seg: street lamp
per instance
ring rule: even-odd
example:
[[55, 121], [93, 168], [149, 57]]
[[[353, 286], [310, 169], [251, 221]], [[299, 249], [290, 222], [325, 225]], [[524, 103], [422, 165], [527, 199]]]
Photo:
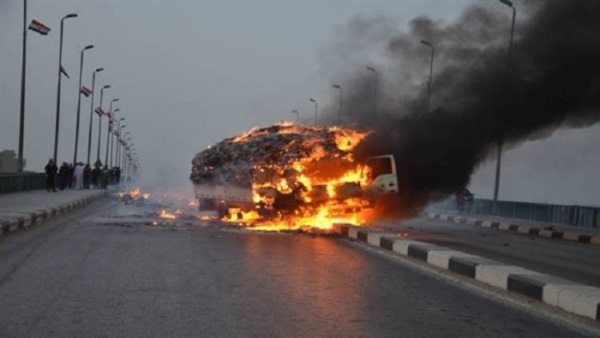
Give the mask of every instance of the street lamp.
[[101, 164], [100, 159], [101, 137], [102, 113], [103, 114], [102, 108], [103, 98], [103, 91], [111, 87], [110, 85], [106, 85], [102, 88], [101, 89], [100, 104], [98, 108], [99, 108], [100, 112], [98, 113], [99, 117], [99, 123], [98, 140], [97, 155], [97, 159], [96, 164]]
[[24, 168], [23, 161], [24, 132], [25, 114], [25, 104], [26, 72], [26, 47], [27, 33], [28, 29], [32, 29], [42, 35], [48, 35], [50, 28], [35, 20], [32, 20], [30, 26], [27, 26], [27, 0], [22, 1], [24, 5], [23, 16], [23, 31], [22, 54], [21, 83], [20, 112], [19, 134], [18, 155], [18, 172], [22, 173]]
[[429, 78], [427, 84], [427, 91], [428, 89], [427, 97], [427, 101], [426, 112], [429, 112], [430, 99], [432, 91], [433, 70], [434, 52], [434, 46], [429, 42], [424, 40], [420, 40], [421, 44], [428, 46], [431, 50], [430, 67]]
[[[128, 131], [121, 136], [119, 141], [120, 145], [120, 149], [118, 161], [119, 161], [119, 167], [122, 168], [124, 164], [121, 158], [123, 153], [125, 152], [124, 149], [127, 135], [128, 135], [131, 133]], [[122, 125], [121, 128], [122, 129], [126, 127], [126, 125]]]
[[57, 162], [57, 153], [59, 134], [60, 110], [61, 88], [61, 80], [63, 73], [68, 77], [62, 66], [63, 35], [64, 24], [64, 20], [70, 18], [76, 18], [78, 14], [72, 13], [65, 16], [61, 19], [60, 37], [59, 52], [59, 60], [58, 75], [57, 96], [55, 126], [55, 134], [54, 147], [53, 158], [55, 165]]
[[87, 158], [87, 162], [85, 163], [90, 163], [91, 144], [92, 134], [93, 117], [94, 105], [94, 99], [95, 81], [96, 73], [100, 72], [104, 70], [104, 68], [97, 68], [93, 73], [92, 87], [91, 100], [90, 116], [89, 129], [88, 141]]
[[[117, 131], [113, 132], [113, 136], [117, 138], [116, 145], [114, 162], [118, 168], [119, 167], [120, 167], [118, 160], [119, 159], [120, 147], [119, 141], [121, 136], [121, 122], [127, 119], [124, 117], [122, 117], [118, 120], [117, 125]], [[111, 159], [112, 157], [112, 143], [113, 141], [111, 139]]]
[[296, 121], [298, 124], [299, 120], [299, 112], [296, 110], [292, 110], [292, 113], [296, 115]]
[[378, 77], [378, 73], [375, 68], [371, 67], [366, 67], [366, 69], [372, 72], [373, 72], [375, 80], [374, 82], [373, 97], [373, 115], [376, 115], [377, 113], [377, 105]]
[[338, 125], [341, 125], [342, 106], [343, 98], [343, 90], [341, 86], [336, 84], [333, 84], [332, 87], [335, 88], [339, 89], [340, 94], [339, 99], [339, 103], [338, 120]]
[[318, 108], [318, 104], [317, 101], [312, 98], [309, 98], [309, 101], [314, 103], [315, 105], [314, 113], [315, 111], [314, 119], [314, 123], [316, 127], [317, 123]]
[[113, 103], [119, 101], [119, 98], [114, 98], [116, 99], [111, 100], [110, 104], [109, 113], [108, 115], [109, 121], [107, 129], [107, 137], [106, 150], [105, 161], [105, 165], [109, 165], [108, 161], [109, 157], [108, 158], [109, 150], [109, 146], [110, 136], [112, 129], [112, 113], [113, 115], [112, 107]]
[[[114, 135], [115, 133], [114, 128], [110, 128], [112, 129], [110, 135], [110, 157], [109, 155], [110, 161], [110, 167], [113, 167], [114, 164], [113, 159], [113, 153]], [[117, 108], [114, 110], [113, 116], [113, 118], [116, 119], [116, 115], [114, 115], [115, 114], [121, 109]], [[120, 120], [116, 120], [119, 122], [120, 122]]]
[[77, 115], [76, 120], [75, 143], [74, 152], [73, 165], [76, 165], [77, 161], [78, 139], [79, 135], [80, 113], [81, 107], [81, 103], [82, 75], [84, 59], [84, 52], [95, 47], [92, 45], [87, 45], [81, 50], [80, 57], [80, 70], [79, 79], [78, 94]]
[[[502, 149], [503, 145], [503, 139], [500, 135], [497, 146], [497, 158], [495, 176], [494, 190], [494, 194], [492, 206], [492, 213], [496, 214], [498, 210], [498, 199], [500, 178], [501, 164]], [[508, 72], [510, 70], [510, 66], [511, 60], [513, 39], [515, 23], [516, 15], [516, 9], [511, 1], [507, 0], [498, 0], [502, 3], [511, 8], [513, 12], [512, 19], [510, 38], [507, 59], [506, 63]]]

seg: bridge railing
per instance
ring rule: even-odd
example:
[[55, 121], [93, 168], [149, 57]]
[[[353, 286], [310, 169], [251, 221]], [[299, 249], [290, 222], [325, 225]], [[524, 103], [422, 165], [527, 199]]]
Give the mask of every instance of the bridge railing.
[[0, 194], [28, 190], [45, 189], [45, 173], [0, 173]]
[[[600, 207], [548, 204], [524, 202], [506, 201], [498, 201], [498, 213], [492, 214], [492, 200], [484, 199], [475, 199], [467, 208], [468, 213], [483, 215], [492, 215], [502, 217], [522, 219], [552, 223], [557, 223], [583, 227], [600, 228]], [[440, 202], [429, 204], [428, 209], [437, 210], [457, 211], [457, 206], [453, 197]]]

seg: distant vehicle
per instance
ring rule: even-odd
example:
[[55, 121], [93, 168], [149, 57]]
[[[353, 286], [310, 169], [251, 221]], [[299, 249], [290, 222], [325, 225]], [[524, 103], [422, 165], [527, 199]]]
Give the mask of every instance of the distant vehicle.
[[[356, 209], [373, 207], [380, 197], [387, 194], [398, 193], [398, 181], [395, 162], [392, 154], [368, 158], [363, 164], [369, 169], [367, 184], [362, 184], [358, 181], [316, 185], [308, 189], [297, 176], [293, 169], [287, 170], [284, 176], [286, 189], [281, 189], [277, 183], [269, 184], [263, 182], [277, 182], [275, 169], [267, 167], [254, 168], [251, 176], [253, 181], [246, 186], [215, 184], [194, 184], [195, 195], [198, 200], [200, 210], [214, 210], [218, 211], [219, 218], [228, 217], [237, 217], [241, 219], [241, 212], [256, 211], [261, 218], [272, 218], [293, 212], [301, 207], [316, 207], [331, 202], [344, 202], [352, 199], [354, 203], [338, 203], [340, 213], [356, 211]], [[326, 160], [318, 163], [316, 167], [324, 169], [315, 172], [325, 172], [328, 167], [332, 168], [336, 165]]]

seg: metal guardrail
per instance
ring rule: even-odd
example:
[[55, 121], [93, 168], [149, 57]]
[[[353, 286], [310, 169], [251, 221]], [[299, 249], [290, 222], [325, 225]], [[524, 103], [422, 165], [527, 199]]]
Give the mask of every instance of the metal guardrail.
[[21, 174], [15, 173], [0, 173], [0, 194], [29, 190], [45, 189], [45, 173], [25, 173]]
[[[523, 202], [498, 201], [498, 213], [492, 214], [492, 200], [482, 199], [475, 199], [467, 208], [469, 213], [521, 219], [553, 223], [557, 223], [592, 228], [600, 228], [600, 207], [595, 207], [572, 205], [565, 205], [547, 204]], [[428, 208], [435, 210], [457, 210], [457, 205], [452, 197], [441, 202], [430, 204]]]

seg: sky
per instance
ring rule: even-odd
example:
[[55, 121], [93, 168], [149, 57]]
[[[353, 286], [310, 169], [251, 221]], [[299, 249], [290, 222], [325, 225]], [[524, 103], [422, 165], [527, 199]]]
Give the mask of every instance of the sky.
[[[306, 121], [312, 118], [312, 103], [307, 99], [312, 96], [324, 107], [338, 100], [325, 68], [333, 61], [322, 57], [349, 21], [357, 17], [385, 17], [396, 21], [399, 27], [405, 27], [412, 18], [423, 15], [445, 22], [451, 22], [469, 5], [475, 1], [117, 1], [28, 1], [28, 20], [37, 19], [53, 29], [46, 37], [29, 30], [27, 42], [26, 114], [24, 156], [27, 160], [26, 170], [41, 171], [53, 152], [60, 28], [60, 18], [69, 13], [77, 13], [79, 17], [65, 20], [63, 64], [71, 78], [62, 80], [61, 113], [58, 162], [73, 161], [80, 52], [85, 45], [93, 44], [94, 48], [85, 52], [82, 84], [91, 88], [92, 71], [100, 66], [106, 69], [96, 76], [96, 89], [104, 85], [112, 85], [104, 94], [104, 108], [113, 98], [120, 98], [113, 108], [121, 109], [117, 117], [125, 117], [126, 130], [130, 132], [146, 179], [186, 183], [193, 155], [209, 145], [253, 127], [296, 118], [290, 113], [295, 108]], [[561, 129], [542, 139], [525, 142], [506, 151], [503, 160], [500, 199], [600, 206], [600, 124], [581, 129]], [[18, 140], [23, 8], [23, 1], [0, 0], [0, 149], [17, 149]], [[490, 198], [493, 192], [494, 160], [483, 162], [472, 178], [470, 188], [478, 197]], [[82, 96], [78, 159], [86, 159], [91, 100]], [[96, 155], [98, 118], [94, 113], [92, 144], [92, 159]], [[103, 120], [101, 160], [104, 158], [107, 122]], [[506, 9], [493, 1], [486, 1], [484, 5]], [[95, 107], [100, 98], [96, 90]]]

